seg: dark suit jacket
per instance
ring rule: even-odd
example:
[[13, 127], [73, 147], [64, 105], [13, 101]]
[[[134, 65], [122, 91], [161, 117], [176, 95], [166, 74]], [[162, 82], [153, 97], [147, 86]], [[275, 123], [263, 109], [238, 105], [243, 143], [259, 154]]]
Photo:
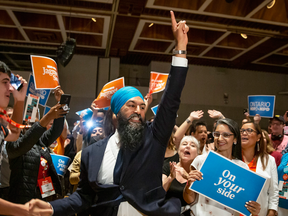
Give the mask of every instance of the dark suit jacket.
[[117, 215], [118, 207], [123, 198], [141, 212], [147, 215], [179, 215], [181, 207], [180, 200], [175, 198], [165, 201], [164, 200], [166, 193], [162, 187], [162, 169], [165, 152], [170, 135], [174, 126], [178, 108], [179, 108], [182, 89], [183, 89], [188, 68], [171, 66], [171, 69], [165, 90], [158, 108], [157, 115], [152, 123], [147, 123], [144, 130], [144, 136], [142, 144], [137, 150], [132, 152], [128, 150], [123, 151], [123, 159], [122, 172], [119, 185], [103, 185], [97, 182], [97, 177], [102, 161], [109, 137], [103, 140], [93, 144], [83, 150], [81, 158], [81, 179], [77, 190], [68, 198], [51, 202], [55, 216], [71, 215], [84, 209], [92, 205], [95, 207], [91, 215]]

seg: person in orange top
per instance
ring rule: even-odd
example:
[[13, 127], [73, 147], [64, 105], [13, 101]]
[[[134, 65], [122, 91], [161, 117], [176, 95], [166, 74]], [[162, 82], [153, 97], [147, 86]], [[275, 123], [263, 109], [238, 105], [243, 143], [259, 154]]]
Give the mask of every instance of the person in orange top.
[[261, 129], [259, 125], [253, 122], [247, 122], [242, 125], [242, 127], [240, 131], [241, 135], [242, 159], [249, 167], [250, 170], [259, 174], [263, 176], [267, 179], [267, 183], [264, 186], [257, 200], [257, 201], [261, 206], [261, 210], [258, 216], [272, 216], [276, 215], [278, 208], [279, 197], [278, 196], [278, 179], [277, 168], [274, 157], [273, 157], [267, 153]]

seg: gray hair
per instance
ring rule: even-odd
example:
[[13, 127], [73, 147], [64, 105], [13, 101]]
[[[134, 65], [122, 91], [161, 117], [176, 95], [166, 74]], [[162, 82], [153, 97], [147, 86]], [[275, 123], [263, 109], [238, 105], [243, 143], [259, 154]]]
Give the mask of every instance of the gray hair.
[[180, 144], [180, 145], [185, 141], [190, 141], [196, 145], [198, 154], [202, 153], [200, 151], [200, 146], [199, 142], [194, 136], [188, 135], [186, 136], [185, 136], [181, 139]]

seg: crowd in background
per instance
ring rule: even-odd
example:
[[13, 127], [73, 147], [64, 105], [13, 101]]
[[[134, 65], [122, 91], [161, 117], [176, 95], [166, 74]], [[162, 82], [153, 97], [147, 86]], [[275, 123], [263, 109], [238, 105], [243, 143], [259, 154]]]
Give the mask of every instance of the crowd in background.
[[[7, 115], [16, 122], [31, 126], [22, 130], [12, 125], [8, 125], [6, 121], [1, 120], [0, 183], [0, 214], [7, 215], [29, 215], [29, 200], [38, 198], [47, 201], [51, 201], [71, 195], [77, 189], [77, 185], [81, 182], [81, 161], [82, 151], [92, 145], [96, 145], [100, 140], [112, 137], [119, 123], [114, 111], [98, 109], [93, 102], [91, 106], [93, 113], [91, 118], [84, 115], [79, 115], [79, 122], [75, 122], [73, 129], [70, 131], [65, 117], [70, 111], [63, 109], [64, 104], [58, 104], [63, 93], [60, 87], [55, 90], [55, 104], [47, 114], [33, 123], [29, 122], [22, 122], [22, 116], [27, 86], [27, 82], [19, 77], [24, 86], [19, 92], [10, 86], [9, 79], [11, 71], [4, 63], [0, 62], [1, 94], [0, 107], [6, 109]], [[207, 124], [201, 120], [205, 111], [192, 111], [187, 118], [179, 127], [175, 125], [167, 145], [163, 166], [162, 185], [166, 193], [166, 199], [177, 198], [181, 200], [181, 215], [235, 215], [234, 211], [189, 189], [189, 185], [196, 180], [201, 181], [202, 175], [199, 169], [205, 160], [209, 151], [214, 151], [231, 160], [240, 166], [267, 177], [268, 181], [256, 202], [248, 200], [246, 208], [254, 215], [277, 215], [278, 210], [279, 194], [277, 167], [281, 165], [281, 157], [288, 153], [288, 137], [284, 133], [284, 128], [288, 121], [287, 112], [282, 116], [276, 115], [269, 120], [269, 126], [267, 130], [261, 129], [261, 116], [257, 115], [252, 118], [249, 117], [249, 113], [245, 113], [242, 123], [238, 125], [231, 116], [226, 117], [218, 110], [207, 110], [209, 116], [215, 120], [212, 131], [207, 131]], [[51, 154], [63, 155], [70, 158], [70, 163], [65, 176], [58, 176], [51, 158]], [[43, 197], [43, 189], [38, 181], [44, 178], [51, 178], [55, 193]], [[147, 95], [144, 100], [145, 114], [152, 101], [152, 95]], [[7, 108], [11, 92], [14, 98], [14, 108]], [[89, 215], [91, 211], [87, 209], [76, 214], [78, 215]], [[148, 125], [153, 125], [154, 118], [150, 118]]]

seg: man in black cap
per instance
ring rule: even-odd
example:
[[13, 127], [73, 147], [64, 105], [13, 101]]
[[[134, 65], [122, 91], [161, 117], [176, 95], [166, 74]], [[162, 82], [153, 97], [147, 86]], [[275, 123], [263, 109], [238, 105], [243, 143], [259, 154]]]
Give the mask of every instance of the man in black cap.
[[274, 149], [279, 152], [283, 154], [284, 154], [284, 151], [288, 143], [288, 136], [284, 135], [284, 130], [285, 122], [284, 117], [279, 115], [275, 115], [274, 117], [270, 119], [271, 128], [272, 132], [270, 136], [271, 139], [273, 144]]

